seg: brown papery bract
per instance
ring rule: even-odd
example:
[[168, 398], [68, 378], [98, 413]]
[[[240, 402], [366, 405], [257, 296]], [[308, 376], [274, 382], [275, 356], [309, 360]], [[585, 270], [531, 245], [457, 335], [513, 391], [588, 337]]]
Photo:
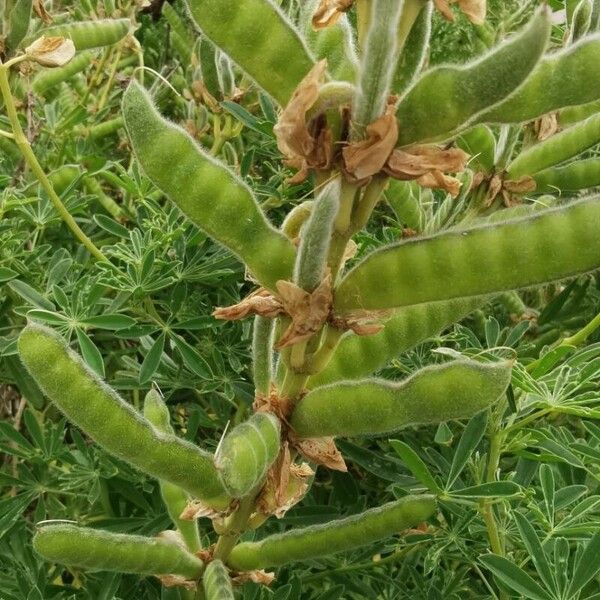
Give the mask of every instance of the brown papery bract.
[[482, 25], [485, 21], [487, 6], [486, 0], [433, 0], [436, 7], [447, 20], [454, 21], [454, 15], [450, 6], [451, 4], [458, 3], [459, 8], [464, 15], [475, 25]]
[[336, 24], [343, 14], [351, 8], [355, 0], [321, 0], [320, 3], [312, 17], [312, 25], [315, 30], [322, 29]]

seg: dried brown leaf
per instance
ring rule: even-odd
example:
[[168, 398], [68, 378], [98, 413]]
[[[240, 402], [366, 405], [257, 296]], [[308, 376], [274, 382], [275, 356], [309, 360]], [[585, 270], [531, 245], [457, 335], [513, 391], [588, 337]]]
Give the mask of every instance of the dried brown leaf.
[[354, 0], [321, 0], [320, 3], [312, 17], [312, 24], [314, 29], [317, 30], [331, 26], [338, 22], [343, 13], [349, 10], [353, 4]]
[[44, 24], [48, 24], [52, 23], [52, 18], [45, 8], [44, 4], [44, 0], [34, 0], [32, 5], [33, 9], [37, 15], [44, 23]]

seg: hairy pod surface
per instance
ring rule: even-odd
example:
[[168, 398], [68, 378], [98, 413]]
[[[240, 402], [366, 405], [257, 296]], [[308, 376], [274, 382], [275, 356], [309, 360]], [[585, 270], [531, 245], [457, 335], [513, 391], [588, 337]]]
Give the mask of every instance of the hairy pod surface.
[[591, 158], [583, 160], [578, 160], [565, 166], [546, 169], [535, 174], [534, 178], [537, 184], [536, 191], [542, 193], [572, 192], [600, 186], [600, 158]]
[[436, 505], [434, 497], [429, 495], [408, 496], [380, 507], [368, 510], [360, 514], [319, 525], [294, 530], [281, 534], [273, 535], [257, 542], [244, 542], [234, 547], [227, 562], [233, 569], [246, 570], [258, 569], [350, 550], [391, 536], [428, 519], [434, 513]]
[[304, 42], [294, 27], [275, 4], [269, 0], [246, 0], [242, 3], [225, 0], [187, 0], [190, 13], [202, 31], [214, 44], [220, 48], [281, 105], [287, 104], [297, 86], [315, 63]]
[[78, 73], [88, 68], [92, 62], [94, 56], [93, 52], [83, 52], [78, 54], [69, 62], [64, 66], [51, 69], [45, 69], [36, 75], [32, 83], [32, 87], [35, 92], [40, 95], [55, 86], [69, 79]]
[[506, 390], [510, 382], [512, 361], [502, 361], [494, 363], [481, 363], [470, 360], [458, 360], [453, 362], [423, 368], [402, 382], [396, 383], [377, 379], [333, 384], [314, 389], [301, 399], [291, 416], [290, 422], [297, 435], [306, 438], [332, 436], [376, 435], [393, 432], [407, 426], [437, 423], [457, 419], [469, 418], [493, 404]]
[[260, 483], [277, 457], [280, 447], [280, 422], [275, 416], [269, 413], [255, 413], [246, 421], [237, 426], [223, 439], [215, 456], [215, 464], [225, 488], [233, 496], [237, 498], [244, 497]]
[[46, 559], [63, 565], [98, 571], [109, 571], [147, 575], [177, 575], [190, 579], [197, 579], [202, 575], [203, 562], [176, 543], [165, 539], [115, 533], [67, 524], [56, 524], [42, 526], [34, 536], [33, 545], [36, 552]]
[[252, 349], [253, 371], [253, 377], [256, 393], [266, 396], [269, 392], [272, 378], [273, 352], [272, 353], [273, 341], [273, 320], [257, 315], [254, 319]]
[[111, 45], [123, 39], [131, 29], [132, 24], [129, 19], [102, 19], [104, 20], [85, 21], [61, 24], [48, 27], [36, 32], [35, 37], [29, 36], [22, 45], [25, 45], [40, 36], [60, 36], [71, 39], [77, 51]]
[[566, 107], [560, 110], [557, 115], [559, 125], [563, 127], [582, 121], [600, 112], [600, 101], [595, 101], [580, 105]]
[[375, 335], [360, 336], [350, 333], [344, 335], [325, 369], [308, 380], [308, 387], [313, 388], [342, 380], [358, 379], [369, 375], [385, 366], [392, 358], [439, 333], [445, 328], [463, 318], [486, 302], [486, 298], [460, 298], [452, 300], [410, 306], [400, 309], [385, 322], [384, 329]]
[[600, 35], [596, 34], [582, 39], [577, 43], [564, 50], [550, 54], [542, 59], [530, 76], [514, 95], [480, 115], [476, 121], [491, 123], [518, 123], [532, 120], [540, 116], [564, 107], [580, 105], [592, 102], [600, 98], [600, 62], [597, 58], [600, 54]]
[[79, 356], [69, 349], [63, 338], [47, 327], [29, 324], [20, 334], [18, 344], [20, 358], [47, 397], [72, 421], [108, 452], [128, 462], [151, 476], [171, 482], [216, 508], [225, 508], [228, 502], [213, 463], [212, 456], [198, 447], [175, 436], [159, 431], [88, 368]]
[[472, 156], [469, 161], [469, 167], [477, 171], [488, 173], [492, 171], [495, 164], [496, 140], [494, 135], [490, 128], [485, 125], [478, 125], [462, 133], [457, 140], [457, 146]]
[[209, 563], [203, 575], [203, 583], [206, 600], [234, 600], [234, 595], [232, 586], [228, 571], [221, 560], [214, 560]]
[[577, 155], [600, 142], [600, 113], [599, 113], [558, 133], [547, 139], [523, 151], [506, 169], [508, 177], [515, 180], [527, 175], [533, 175], [544, 169], [557, 165]]
[[295, 257], [295, 249], [286, 237], [269, 224], [249, 188], [227, 167], [209, 155], [180, 127], [163, 118], [155, 108], [147, 92], [133, 80], [124, 94], [122, 106], [125, 123], [135, 154], [145, 173], [161, 191], [167, 195], [196, 225], [243, 260], [262, 285], [274, 290], [275, 282], [281, 279], [290, 279]]
[[529, 217], [461, 230], [451, 230], [426, 238], [412, 239], [374, 251], [348, 273], [337, 288], [333, 308], [340, 313], [356, 310], [377, 310], [463, 297], [480, 296], [561, 279], [600, 268], [600, 197], [592, 197], [557, 208], [540, 211]]
[[385, 196], [388, 203], [394, 212], [398, 220], [403, 224], [417, 232], [421, 232], [425, 224], [425, 217], [422, 205], [422, 189], [415, 182], [390, 179]]
[[441, 66], [426, 72], [407, 92], [398, 104], [397, 115], [400, 129], [398, 145], [403, 146], [421, 142], [431, 142], [446, 139], [475, 120], [478, 115], [504, 99], [523, 83], [535, 67], [545, 49], [550, 32], [550, 22], [548, 10], [542, 8], [524, 29], [477, 61], [461, 66]]
[[[12, 51], [16, 49], [27, 33], [30, 24], [32, 8], [32, 0], [15, 0], [4, 22], [5, 31], [4, 32], [4, 50]], [[3, 4], [3, 11], [8, 11], [9, 7]]]
[[324, 186], [315, 201], [310, 216], [301, 231], [301, 242], [298, 250], [294, 274], [295, 283], [300, 287], [310, 292], [317, 288], [323, 279], [327, 262], [334, 221], [338, 213], [341, 187], [340, 179], [338, 178]]

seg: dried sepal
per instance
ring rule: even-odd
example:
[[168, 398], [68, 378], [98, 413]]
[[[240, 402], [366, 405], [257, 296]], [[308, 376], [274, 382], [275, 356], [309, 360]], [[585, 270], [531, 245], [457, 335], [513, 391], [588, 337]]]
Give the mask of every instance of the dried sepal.
[[164, 587], [182, 587], [188, 590], [194, 590], [197, 588], [197, 584], [195, 581], [186, 579], [185, 577], [177, 575], [160, 575], [156, 576]]
[[342, 455], [336, 446], [333, 438], [331, 437], [296, 439], [290, 435], [292, 445], [302, 456], [318, 465], [324, 466], [330, 469], [343, 472], [347, 472], [347, 466]]
[[520, 202], [518, 196], [526, 193], [535, 191], [537, 186], [536, 180], [529, 176], [525, 176], [516, 181], [505, 180], [503, 174], [495, 173], [489, 180], [483, 173], [478, 173], [474, 176], [472, 188], [477, 187], [487, 180], [487, 191], [484, 203], [485, 208], [491, 206], [495, 199], [500, 195], [504, 206], [511, 207]]
[[25, 49], [26, 55], [32, 60], [43, 66], [50, 67], [60, 67], [66, 64], [74, 57], [76, 50], [72, 40], [60, 36], [52, 37], [42, 36], [37, 39]]
[[454, 15], [451, 8], [452, 4], [457, 3], [462, 13], [475, 25], [483, 25], [486, 16], [487, 4], [486, 0], [434, 0], [434, 3], [439, 12], [449, 21], [454, 21]]
[[250, 294], [237, 304], [227, 307], [220, 307], [214, 310], [212, 314], [215, 318], [225, 320], [238, 320], [250, 315], [258, 315], [269, 318], [280, 316], [283, 312], [282, 302], [266, 289], [260, 288]]
[[275, 579], [275, 574], [261, 569], [262, 570], [256, 570], [240, 572], [231, 578], [233, 583], [236, 585], [240, 585], [247, 582], [257, 583], [256, 584], [269, 586]]
[[192, 521], [197, 519], [207, 517], [205, 518], [216, 519], [221, 518], [231, 513], [234, 505], [230, 505], [226, 511], [217, 511], [204, 503], [196, 499], [189, 502], [179, 516], [179, 519], [186, 521]]
[[355, 0], [320, 0], [319, 5], [313, 15], [312, 20], [312, 25], [315, 30], [323, 29], [324, 28], [335, 25], [344, 13], [347, 12], [352, 6]]
[[52, 17], [47, 11], [44, 5], [44, 0], [33, 0], [32, 8], [39, 18], [47, 25], [52, 23]]
[[543, 141], [555, 135], [560, 129], [558, 121], [558, 115], [557, 111], [552, 113], [546, 114], [534, 121], [533, 128], [537, 141]]

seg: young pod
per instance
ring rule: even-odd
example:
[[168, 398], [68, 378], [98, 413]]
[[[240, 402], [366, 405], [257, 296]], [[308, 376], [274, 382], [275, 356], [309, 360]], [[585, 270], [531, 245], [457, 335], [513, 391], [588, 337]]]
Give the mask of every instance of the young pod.
[[270, 467], [278, 456], [280, 447], [280, 424], [278, 419], [270, 413], [255, 413], [246, 421], [235, 427], [222, 441], [215, 456], [215, 464], [224, 486], [228, 493], [237, 498], [243, 497], [253, 490], [262, 480]]
[[32, 88], [37, 94], [42, 95], [46, 92], [64, 81], [68, 80], [76, 74], [89, 68], [94, 57], [93, 52], [84, 52], [75, 55], [73, 59], [63, 66], [51, 69], [46, 69], [39, 72], [32, 81]]
[[263, 89], [282, 105], [286, 104], [300, 82], [313, 66], [314, 62], [302, 38], [280, 9], [270, 0], [246, 0], [242, 3], [225, 0], [187, 0], [188, 7], [193, 18], [204, 34], [209, 39], [235, 62]]
[[431, 517], [436, 506], [434, 497], [429, 495], [407, 496], [379, 507], [367, 510], [360, 514], [318, 525], [292, 530], [285, 533], [273, 535], [257, 542], [244, 542], [234, 547], [227, 561], [229, 566], [237, 570], [252, 570], [281, 565], [289, 562], [305, 560], [354, 549], [389, 537], [421, 523]]
[[47, 327], [30, 324], [21, 333], [18, 340], [18, 349], [21, 360], [47, 397], [72, 421], [108, 452], [128, 462], [151, 476], [168, 481], [177, 485], [214, 508], [223, 509], [229, 504], [210, 455], [196, 446], [177, 437], [158, 430], [108, 386], [68, 347], [63, 338]]
[[457, 140], [457, 146], [467, 152], [471, 157], [469, 161], [469, 167], [475, 171], [490, 173], [493, 171], [495, 165], [496, 145], [496, 140], [494, 135], [490, 128], [484, 125], [478, 125], [462, 133]]
[[10, 55], [18, 46], [27, 33], [30, 24], [32, 7], [32, 0], [15, 0], [11, 3], [2, 3], [2, 9], [7, 12], [7, 17], [4, 22], [5, 32], [3, 43], [3, 51], [8, 51]]
[[39, 528], [34, 537], [33, 544], [35, 551], [47, 560], [71, 567], [76, 567], [96, 571], [108, 571], [146, 575], [176, 575], [191, 580], [196, 580], [201, 576], [204, 565], [202, 561], [175, 542], [165, 539], [115, 533], [67, 524], [49, 524]]
[[386, 199], [400, 223], [417, 232], [421, 232], [425, 223], [425, 216], [422, 204], [422, 189], [414, 182], [391, 179], [385, 194]]
[[531, 74], [519, 89], [507, 99], [488, 110], [481, 113], [477, 118], [477, 123], [519, 123], [533, 120], [542, 115], [550, 113], [564, 107], [586, 104], [598, 100], [600, 96], [600, 62], [598, 58], [600, 51], [600, 35], [587, 36], [575, 44], [563, 50], [549, 54], [542, 59]]
[[412, 239], [385, 247], [372, 253], [348, 273], [337, 288], [333, 308], [340, 313], [356, 310], [377, 310], [464, 297], [478, 296], [527, 287], [584, 273], [600, 268], [600, 201], [596, 198], [589, 198], [560, 207], [540, 211], [528, 217], [461, 230], [450, 230], [425, 238]]
[[57, 36], [71, 39], [77, 51], [100, 47], [115, 44], [124, 38], [130, 31], [132, 24], [129, 19], [103, 19], [99, 20], [74, 22], [51, 26], [41, 30], [35, 34], [35, 38], [30, 36], [20, 45], [26, 45], [40, 36], [53, 37]]
[[234, 595], [231, 580], [227, 569], [221, 560], [216, 560], [210, 561], [203, 575], [203, 584], [206, 600], [234, 600]]
[[252, 349], [253, 373], [253, 377], [256, 393], [266, 397], [269, 394], [272, 377], [273, 353], [273, 320], [257, 315], [254, 319]]
[[584, 151], [600, 142], [600, 112], [564, 130], [543, 141], [528, 148], [519, 154], [506, 169], [508, 179], [518, 180], [527, 175], [533, 175], [543, 170], [563, 162], [578, 155]]
[[511, 377], [512, 361], [502, 361], [491, 363], [482, 363], [471, 360], [457, 360], [445, 364], [425, 367], [399, 383], [376, 379], [337, 383], [314, 389], [299, 401], [291, 416], [290, 423], [297, 436], [304, 438], [339, 436], [378, 435], [393, 432], [408, 426], [438, 423], [450, 420], [469, 418], [495, 403], [508, 387]]
[[295, 250], [291, 242], [280, 232], [270, 225], [249, 188], [226, 166], [209, 155], [181, 128], [163, 118], [155, 108], [147, 92], [136, 82], [132, 80], [123, 97], [122, 106], [125, 123], [136, 157], [146, 174], [162, 192], [166, 195], [199, 227], [245, 262], [252, 273], [266, 288], [274, 289], [275, 282], [281, 279], [290, 279], [294, 264]]
[[450, 325], [457, 322], [482, 305], [488, 300], [484, 298], [459, 298], [453, 300], [408, 306], [398, 310], [385, 322], [382, 331], [373, 335], [363, 336], [348, 333], [343, 336], [330, 361], [322, 371], [309, 379], [307, 387], [311, 389], [341, 380], [359, 379], [368, 376], [382, 368], [391, 360], [401, 353], [434, 336]]
[[586, 119], [595, 115], [600, 111], [600, 101], [593, 101], [586, 104], [566, 107], [557, 112], [558, 124], [563, 128]]
[[398, 145], [403, 146], [416, 143], [431, 142], [446, 139], [471, 123], [477, 115], [506, 98], [528, 78], [545, 50], [551, 27], [548, 8], [541, 8], [526, 27], [498, 47], [492, 49], [480, 59], [462, 66], [440, 66], [426, 72], [407, 92], [398, 104], [397, 116], [400, 126]]
[[573, 192], [600, 186], [600, 158], [590, 158], [583, 160], [578, 160], [564, 166], [546, 169], [535, 174], [534, 179], [536, 182], [536, 192], [545, 193]]

